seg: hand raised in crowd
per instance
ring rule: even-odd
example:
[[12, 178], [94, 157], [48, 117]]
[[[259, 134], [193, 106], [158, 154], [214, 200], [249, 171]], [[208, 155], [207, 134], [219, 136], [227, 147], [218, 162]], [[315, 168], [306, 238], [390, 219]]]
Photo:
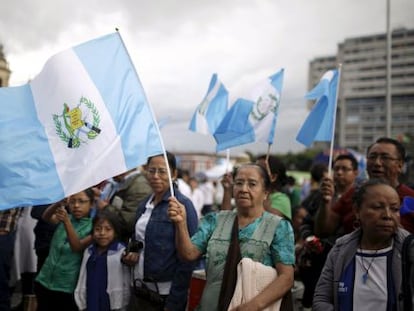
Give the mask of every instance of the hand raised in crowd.
[[231, 172], [228, 172], [224, 174], [221, 180], [221, 184], [222, 184], [224, 190], [231, 190], [233, 185], [233, 177]]
[[231, 172], [227, 172], [227, 173], [223, 175], [221, 180], [221, 184], [223, 188], [223, 197], [221, 206], [221, 210], [231, 210], [232, 206], [231, 201], [233, 193], [233, 176]]
[[98, 187], [93, 187], [91, 188], [94, 194], [95, 200], [99, 198], [100, 198], [102, 192], [100, 188]]
[[57, 220], [63, 223], [70, 221], [68, 212], [67, 211], [65, 207], [61, 206], [56, 209], [54, 214]]
[[186, 213], [184, 205], [183, 205], [174, 197], [170, 197], [169, 200], [168, 216], [172, 222], [177, 223], [185, 222], [186, 220]]
[[95, 206], [100, 210], [104, 209], [104, 208], [110, 203], [105, 200], [101, 199], [101, 196], [100, 198], [102, 191], [97, 187], [92, 187], [93, 193], [94, 191], [95, 201]]
[[54, 224], [63, 221], [57, 218], [57, 213], [56, 213], [58, 209], [64, 209], [68, 202], [67, 203], [67, 198], [65, 198], [48, 206], [44, 211], [41, 217], [44, 221], [49, 222]]
[[54, 213], [58, 208], [63, 207], [63, 208], [68, 205], [68, 198], [65, 198], [61, 200], [54, 203], [50, 205], [49, 206]]
[[325, 176], [322, 180], [320, 186], [320, 190], [322, 194], [324, 202], [327, 203], [328, 203], [332, 200], [335, 191], [334, 182], [333, 178], [329, 176]]

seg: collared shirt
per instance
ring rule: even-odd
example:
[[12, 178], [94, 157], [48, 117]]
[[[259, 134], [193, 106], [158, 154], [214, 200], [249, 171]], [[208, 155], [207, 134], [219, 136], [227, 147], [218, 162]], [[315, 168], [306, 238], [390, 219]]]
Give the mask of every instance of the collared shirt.
[[[57, 227], [51, 242], [49, 254], [36, 279], [37, 281], [50, 290], [68, 293], [73, 293], [77, 283], [80, 268], [83, 254], [82, 252], [73, 252], [67, 237], [67, 232], [62, 222]], [[82, 239], [91, 234], [92, 226], [92, 219], [88, 217], [77, 219], [70, 215], [70, 220], [79, 239]]]
[[[275, 264], [280, 263], [287, 265], [292, 265], [295, 263], [294, 246], [294, 239], [293, 230], [288, 220], [284, 219], [281, 219], [273, 234], [274, 236], [271, 244], [267, 253], [263, 256], [262, 263], [269, 266], [274, 267]], [[204, 254], [207, 253], [210, 239], [216, 228], [219, 215], [219, 213], [211, 213], [202, 219], [197, 231], [191, 238], [192, 243], [196, 246], [199, 251]], [[265, 217], [269, 217], [270, 213], [264, 211], [263, 215], [254, 220], [253, 222], [242, 228], [239, 228], [239, 240], [242, 244], [250, 240], [253, 236], [256, 230], [260, 225], [264, 221]], [[227, 240], [231, 240], [229, 236]]]
[[22, 213], [22, 208], [12, 208], [12, 209], [0, 211], [0, 231], [5, 232], [12, 232], [16, 230], [17, 225], [17, 221], [20, 216]]
[[[144, 253], [144, 273], [146, 278], [151, 278], [159, 283], [162, 282], [171, 282], [171, 289], [166, 300], [165, 309], [172, 310], [184, 310], [187, 302], [188, 288], [190, 284], [191, 276], [196, 262], [186, 262], [180, 260], [176, 251], [175, 238], [175, 226], [168, 217], [168, 198], [172, 195], [167, 191], [160, 202], [154, 207], [145, 228]], [[188, 231], [191, 235], [196, 231], [198, 223], [197, 214], [190, 199], [184, 196], [179, 190], [175, 188], [174, 192], [176, 199], [182, 203], [186, 209]], [[141, 202], [137, 210], [137, 220], [142, 217], [147, 208], [147, 203], [151, 200], [149, 195], [146, 199]]]
[[[144, 277], [144, 266], [145, 250], [145, 246], [139, 255], [138, 269], [133, 270], [135, 271], [134, 279], [138, 279], [146, 284], [146, 286], [162, 295], [168, 295], [170, 291], [171, 287], [171, 281], [163, 282], [157, 282], [157, 285], [153, 282], [145, 282], [143, 281]], [[151, 217], [152, 212], [154, 208], [153, 199], [155, 195], [151, 195], [145, 206], [146, 208], [144, 212], [137, 222], [135, 228], [136, 233], [135, 237], [137, 241], [145, 241], [145, 233], [147, 225]]]

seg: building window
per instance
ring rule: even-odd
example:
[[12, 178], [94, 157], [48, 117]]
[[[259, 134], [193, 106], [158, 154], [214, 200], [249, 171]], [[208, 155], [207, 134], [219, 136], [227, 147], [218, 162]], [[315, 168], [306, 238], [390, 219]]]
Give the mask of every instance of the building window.
[[348, 117], [347, 115], [346, 122], [348, 124], [355, 124], [359, 123], [360, 119], [358, 115], [349, 115]]

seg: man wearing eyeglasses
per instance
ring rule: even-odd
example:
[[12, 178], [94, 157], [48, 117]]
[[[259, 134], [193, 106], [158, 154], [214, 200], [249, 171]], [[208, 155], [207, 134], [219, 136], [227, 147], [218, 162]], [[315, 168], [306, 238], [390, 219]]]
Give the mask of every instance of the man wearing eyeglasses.
[[[377, 178], [387, 180], [397, 191], [402, 202], [403, 198], [407, 196], [414, 197], [414, 190], [399, 182], [399, 176], [401, 175], [405, 157], [405, 150], [402, 144], [394, 139], [386, 137], [381, 137], [367, 149], [367, 171], [369, 178]], [[334, 190], [332, 178], [326, 176], [321, 183], [321, 190], [323, 194], [324, 200], [316, 216], [315, 231], [319, 236], [325, 236], [330, 235], [338, 231], [338, 228], [342, 227], [345, 234], [353, 231], [358, 225], [355, 219], [352, 209], [352, 199], [355, 188], [354, 186], [335, 203], [333, 201], [333, 196]], [[401, 225], [407, 230], [414, 234], [414, 217], [413, 213], [401, 215]]]

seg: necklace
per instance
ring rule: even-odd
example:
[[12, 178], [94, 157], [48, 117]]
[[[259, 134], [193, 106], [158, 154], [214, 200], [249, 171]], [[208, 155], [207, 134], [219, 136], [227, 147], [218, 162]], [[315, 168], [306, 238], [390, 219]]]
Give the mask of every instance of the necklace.
[[[368, 265], [368, 266], [366, 269], [364, 262], [364, 257], [366, 257], [362, 255], [365, 255], [361, 252], [361, 264], [363, 268], [365, 271], [362, 276], [362, 280], [363, 284], [367, 284], [366, 283], [368, 279], [369, 271], [376, 257], [378, 250], [376, 250], [374, 254], [373, 253], [372, 258]], [[361, 247], [361, 251], [362, 251], [362, 249]]]

